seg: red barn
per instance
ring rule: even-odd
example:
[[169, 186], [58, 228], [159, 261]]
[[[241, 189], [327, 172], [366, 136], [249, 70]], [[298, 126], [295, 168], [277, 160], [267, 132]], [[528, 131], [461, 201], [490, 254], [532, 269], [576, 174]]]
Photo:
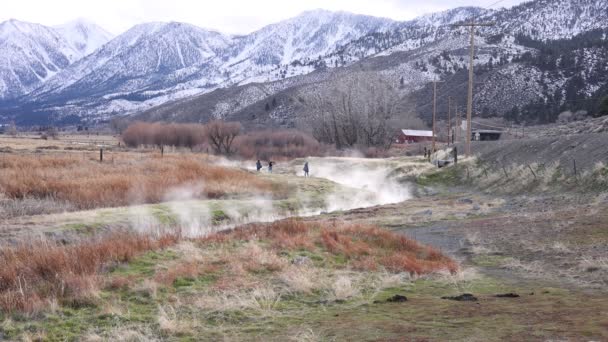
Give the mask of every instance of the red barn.
[[400, 132], [397, 138], [397, 143], [403, 144], [406, 143], [414, 143], [421, 142], [432, 141], [433, 133], [432, 131], [420, 130], [409, 130], [405, 129]]

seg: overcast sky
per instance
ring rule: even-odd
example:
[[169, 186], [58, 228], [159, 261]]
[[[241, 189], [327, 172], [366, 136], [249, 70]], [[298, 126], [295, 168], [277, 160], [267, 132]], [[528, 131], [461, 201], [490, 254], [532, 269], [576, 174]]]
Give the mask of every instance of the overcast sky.
[[[0, 22], [11, 18], [48, 25], [57, 25], [78, 18], [83, 18], [98, 24], [114, 34], [118, 34], [138, 23], [153, 21], [181, 21], [231, 34], [249, 33], [268, 24], [292, 17], [306, 10], [321, 8], [335, 11], [339, 10], [368, 15], [392, 18], [398, 20], [407, 20], [423, 14], [439, 11], [460, 6], [474, 6], [487, 7], [499, 0], [280, 0], [65, 0], [0, 0]], [[490, 8], [509, 7], [525, 1], [524, 0], [503, 0]]]

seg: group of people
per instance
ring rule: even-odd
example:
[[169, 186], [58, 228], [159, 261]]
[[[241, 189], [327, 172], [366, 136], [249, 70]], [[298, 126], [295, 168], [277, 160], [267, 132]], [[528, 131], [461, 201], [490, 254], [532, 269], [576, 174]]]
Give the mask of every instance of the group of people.
[[[260, 160], [258, 160], [256, 164], [256, 168], [258, 172], [263, 168], [262, 164]], [[273, 162], [271, 161], [269, 161], [268, 164], [268, 170], [271, 174], [272, 172]]]
[[[309, 166], [308, 162], [305, 162], [303, 169], [304, 173], [304, 177], [309, 177]], [[256, 168], [259, 173], [263, 167], [261, 161], [259, 160], [257, 160], [256, 164]], [[268, 172], [271, 173], [272, 173], [274, 162], [272, 161], [268, 161]]]

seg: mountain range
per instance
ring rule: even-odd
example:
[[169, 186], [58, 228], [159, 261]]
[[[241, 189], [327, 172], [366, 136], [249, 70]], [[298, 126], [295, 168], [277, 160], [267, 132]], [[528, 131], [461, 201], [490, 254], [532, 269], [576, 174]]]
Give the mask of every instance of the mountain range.
[[[58, 124], [105, 122], [119, 115], [151, 120], [204, 122], [216, 118], [245, 121], [258, 126], [293, 126], [304, 106], [302, 100], [321, 83], [340, 74], [364, 70], [378, 73], [399, 86], [403, 93], [412, 96], [417, 111], [424, 117], [428, 114], [431, 80], [445, 80], [439, 105], [445, 107], [446, 94], [463, 105], [469, 42], [467, 29], [450, 26], [473, 19], [494, 24], [476, 31], [476, 74], [481, 84], [476, 86], [475, 109], [487, 115], [507, 115], [519, 120], [528, 107], [544, 102], [559, 102], [602, 95], [607, 83], [608, 67], [606, 36], [608, 29], [608, 0], [535, 0], [507, 9], [492, 10], [474, 7], [463, 7], [427, 15], [405, 22], [354, 14], [321, 10], [310, 11], [243, 36], [232, 36], [182, 23], [147, 23], [138, 25], [115, 37], [93, 24], [79, 20], [56, 28], [10, 20], [0, 24], [0, 121], [14, 121], [20, 124]], [[549, 50], [554, 54], [552, 60], [561, 72], [544, 68], [538, 56]], [[573, 94], [557, 96], [557, 91], [571, 87]], [[568, 65], [560, 55], [572, 58]], [[514, 117], [512, 111], [515, 106], [519, 112]]]

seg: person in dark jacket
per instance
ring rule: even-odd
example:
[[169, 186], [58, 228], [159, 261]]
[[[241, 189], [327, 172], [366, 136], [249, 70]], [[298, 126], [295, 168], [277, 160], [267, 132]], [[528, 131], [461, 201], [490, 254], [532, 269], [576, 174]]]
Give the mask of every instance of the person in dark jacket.
[[262, 165], [259, 159], [258, 161], [257, 159], [256, 168], [258, 172], [262, 169]]
[[303, 170], [304, 171], [304, 175], [305, 177], [309, 177], [309, 166], [308, 162], [305, 162]]
[[268, 163], [268, 169], [269, 173], [272, 173], [273, 163], [274, 162], [270, 161]]

